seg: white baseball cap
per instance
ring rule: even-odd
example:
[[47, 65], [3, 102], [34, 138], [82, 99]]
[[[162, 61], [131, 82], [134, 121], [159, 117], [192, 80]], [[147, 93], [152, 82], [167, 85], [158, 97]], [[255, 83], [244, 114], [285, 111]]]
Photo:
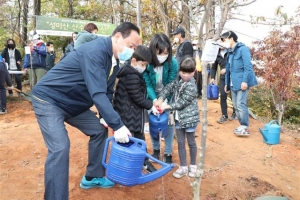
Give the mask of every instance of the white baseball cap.
[[198, 44], [198, 40], [193, 40], [192, 43], [193, 45], [197, 45]]
[[40, 38], [40, 35], [39, 34], [35, 34], [34, 36], [33, 34], [32, 40], [36, 40]]

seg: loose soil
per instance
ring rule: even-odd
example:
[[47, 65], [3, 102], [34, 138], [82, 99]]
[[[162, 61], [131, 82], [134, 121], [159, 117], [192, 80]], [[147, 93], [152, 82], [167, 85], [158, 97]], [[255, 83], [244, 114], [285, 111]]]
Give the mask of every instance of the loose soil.
[[[263, 143], [262, 137], [258, 130], [259, 127], [263, 127], [266, 121], [250, 119], [251, 137], [238, 137], [233, 134], [233, 129], [239, 125], [237, 120], [228, 122], [224, 124], [217, 124], [217, 119], [221, 116], [219, 103], [214, 101], [208, 101], [208, 122], [205, 161], [205, 170], [201, 185], [201, 199], [206, 200], [232, 199], [237, 200], [251, 200], [263, 195], [280, 196], [285, 196], [295, 200], [299, 199], [300, 189], [300, 148], [299, 131], [293, 131], [282, 127], [280, 144], [271, 146]], [[17, 97], [8, 98], [8, 113], [0, 116], [0, 200], [43, 200], [44, 187], [43, 183], [44, 177], [44, 167], [47, 151], [30, 102], [23, 99], [20, 103]], [[176, 165], [171, 172], [162, 177], [146, 184], [129, 187], [118, 185], [110, 189], [98, 189], [82, 190], [79, 185], [87, 164], [87, 146], [89, 138], [73, 127], [66, 125], [71, 142], [69, 180], [69, 199], [80, 200], [90, 200], [94, 199], [109, 200], [119, 199], [128, 200], [189, 200], [193, 198], [193, 192], [190, 185], [194, 179], [187, 177], [179, 179], [173, 178], [172, 173], [177, 169]], [[179, 164], [176, 139], [173, 148], [173, 160], [175, 164]], [[198, 125], [197, 130], [197, 136], [198, 152], [200, 152], [201, 134], [202, 125]], [[146, 133], [146, 140], [151, 154], [152, 152], [150, 138]], [[201, 110], [201, 103], [199, 99], [199, 107]]]

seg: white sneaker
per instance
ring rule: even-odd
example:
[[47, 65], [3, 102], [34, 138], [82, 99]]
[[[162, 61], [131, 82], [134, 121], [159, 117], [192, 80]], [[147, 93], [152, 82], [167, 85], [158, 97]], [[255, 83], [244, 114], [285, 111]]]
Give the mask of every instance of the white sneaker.
[[179, 167], [173, 174], [173, 175], [175, 178], [179, 178], [183, 177], [183, 176], [188, 174], [188, 166], [179, 166]]
[[234, 134], [238, 136], [249, 136], [250, 134], [249, 129], [247, 128], [244, 129], [239, 131], [235, 131]]
[[247, 128], [247, 126], [241, 125], [240, 126], [234, 129], [234, 132], [238, 131], [236, 132], [238, 132], [243, 130]]
[[196, 176], [197, 169], [197, 165], [190, 165], [189, 170], [189, 174], [188, 175], [193, 178]]

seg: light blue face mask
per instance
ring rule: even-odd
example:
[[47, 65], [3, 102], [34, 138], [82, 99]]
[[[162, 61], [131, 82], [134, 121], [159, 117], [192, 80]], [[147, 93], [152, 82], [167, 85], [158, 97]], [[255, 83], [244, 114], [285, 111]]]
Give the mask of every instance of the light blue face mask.
[[132, 56], [134, 52], [134, 50], [128, 47], [124, 46], [123, 51], [120, 53], [118, 53], [118, 58], [123, 61], [125, 61], [129, 60]]

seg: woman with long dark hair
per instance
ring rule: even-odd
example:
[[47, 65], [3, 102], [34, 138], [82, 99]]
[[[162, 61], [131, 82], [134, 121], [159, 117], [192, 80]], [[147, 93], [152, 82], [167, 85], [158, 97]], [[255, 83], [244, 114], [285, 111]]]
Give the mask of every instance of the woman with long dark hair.
[[[21, 63], [22, 59], [20, 51], [17, 49], [16, 48], [16, 44], [14, 40], [12, 39], [8, 39], [5, 44], [5, 48], [3, 50], [1, 54], [4, 59], [4, 62], [8, 63], [8, 70], [15, 71], [21, 71]], [[17, 84], [17, 89], [22, 90], [21, 78], [21, 74], [15, 74], [14, 76], [16, 84]], [[9, 94], [9, 96], [13, 96], [13, 94], [12, 90], [8, 90]], [[22, 93], [18, 93], [19, 97], [21, 94]]]
[[[178, 64], [176, 60], [172, 55], [172, 47], [171, 43], [169, 39], [165, 34], [160, 33], [154, 35], [150, 42], [149, 48], [150, 48], [153, 58], [152, 63], [148, 64], [147, 68], [143, 74], [144, 79], [146, 83], [148, 98], [152, 101], [155, 106], [160, 106], [157, 102], [157, 98], [159, 94], [166, 85], [175, 79], [178, 75]], [[163, 157], [164, 162], [168, 163], [172, 163], [172, 149], [174, 134], [174, 123], [169, 123], [167, 135], [164, 137], [165, 141], [164, 158]], [[154, 152], [152, 156], [159, 159], [160, 155], [160, 141], [155, 138], [151, 137]], [[167, 99], [169, 103], [173, 101], [170, 95]], [[168, 110], [166, 114], [169, 114]]]

